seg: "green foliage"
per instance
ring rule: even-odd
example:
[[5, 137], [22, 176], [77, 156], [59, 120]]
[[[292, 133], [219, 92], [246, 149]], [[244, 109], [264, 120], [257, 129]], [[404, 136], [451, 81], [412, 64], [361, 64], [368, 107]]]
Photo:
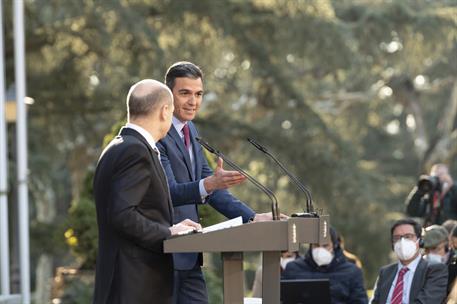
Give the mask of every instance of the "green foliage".
[[64, 224], [60, 225], [46, 223], [42, 223], [35, 221], [30, 223], [30, 243], [31, 255], [34, 257], [39, 256], [39, 254], [44, 252], [50, 255], [56, 256], [64, 254], [67, 248], [62, 240], [62, 236], [65, 230]]
[[[66, 210], [69, 203], [82, 192], [80, 210], [73, 213], [87, 220], [80, 228], [85, 231], [90, 223], [89, 186], [84, 184], [87, 173], [94, 165], [101, 151], [100, 139], [111, 130], [112, 125], [125, 117], [125, 96], [130, 85], [141, 78], [162, 79], [167, 67], [177, 60], [189, 60], [200, 65], [205, 73], [205, 98], [196, 123], [202, 136], [274, 190], [278, 197], [282, 211], [288, 213], [302, 211], [304, 199], [275, 166], [248, 145], [244, 137], [254, 137], [264, 144], [303, 181], [311, 187], [316, 205], [330, 214], [332, 223], [345, 236], [347, 249], [362, 257], [368, 286], [372, 286], [380, 266], [389, 260], [388, 228], [391, 221], [403, 215], [403, 201], [418, 176], [433, 159], [449, 162], [454, 170], [457, 151], [454, 137], [455, 116], [448, 115], [455, 98], [456, 71], [457, 7], [453, 1], [394, 0], [321, 0], [299, 1], [270, 0], [172, 1], [99, 1], [85, 0], [77, 1], [36, 0], [27, 2], [27, 57], [28, 93], [37, 103], [29, 109], [31, 180], [34, 193], [51, 188], [60, 210]], [[269, 211], [268, 201], [248, 183], [230, 190], [257, 211]], [[8, 86], [12, 81], [12, 38], [10, 4], [6, 1], [6, 42], [5, 46]], [[203, 224], [208, 225], [221, 219], [209, 206], [202, 206]], [[446, 125], [441, 121], [450, 116]]]
[[64, 292], [61, 298], [61, 302], [67, 304], [86, 304], [92, 302], [94, 288], [93, 287], [94, 282], [85, 280], [79, 277], [75, 277], [66, 284]]
[[103, 147], [106, 147], [117, 135], [122, 127], [123, 126], [127, 123], [126, 122], [125, 120], [122, 120], [112, 126], [111, 131], [110, 133], [106, 135], [103, 139]]
[[67, 244], [69, 245], [73, 253], [79, 260], [82, 269], [94, 269], [96, 260], [98, 244], [98, 228], [96, 218], [95, 202], [91, 198], [83, 197], [77, 202], [73, 203], [73, 204], [69, 211], [68, 222], [68, 228], [65, 234]]
[[220, 254], [213, 253], [215, 254], [211, 254], [205, 255], [211, 262], [209, 263], [211, 266], [203, 268], [203, 271], [207, 285], [207, 289], [208, 293], [209, 303], [223, 303], [223, 280], [222, 282], [223, 275], [222, 271], [221, 258]]
[[[89, 170], [84, 180], [82, 189], [79, 200], [72, 203], [68, 213], [67, 228], [65, 232], [66, 243], [70, 248], [72, 252], [79, 261], [82, 269], [95, 269], [98, 246], [98, 229], [96, 215], [96, 209], [93, 192], [93, 186], [94, 170]], [[120, 121], [112, 126], [110, 133], [103, 138], [103, 148], [118, 134], [120, 129], [125, 123], [125, 121]]]

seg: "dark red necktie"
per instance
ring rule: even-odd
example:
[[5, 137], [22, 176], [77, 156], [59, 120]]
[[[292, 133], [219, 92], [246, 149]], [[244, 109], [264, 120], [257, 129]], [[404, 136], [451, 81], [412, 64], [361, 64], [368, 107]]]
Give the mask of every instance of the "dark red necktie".
[[182, 129], [184, 136], [184, 142], [187, 149], [191, 148], [190, 147], [190, 135], [189, 128], [187, 124], [186, 123]]
[[407, 267], [403, 267], [399, 272], [395, 286], [394, 290], [392, 295], [391, 304], [400, 304], [402, 303], [403, 293], [403, 286], [404, 288], [403, 280], [405, 273], [409, 270]]

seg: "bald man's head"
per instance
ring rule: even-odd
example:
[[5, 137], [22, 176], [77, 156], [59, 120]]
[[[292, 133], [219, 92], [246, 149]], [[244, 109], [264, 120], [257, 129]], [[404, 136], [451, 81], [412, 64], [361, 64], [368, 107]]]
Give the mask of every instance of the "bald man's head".
[[173, 100], [172, 94], [169, 88], [161, 82], [150, 79], [145, 79], [134, 84], [130, 89], [127, 98], [127, 115], [128, 121], [147, 116], [155, 112], [165, 103], [172, 104]]

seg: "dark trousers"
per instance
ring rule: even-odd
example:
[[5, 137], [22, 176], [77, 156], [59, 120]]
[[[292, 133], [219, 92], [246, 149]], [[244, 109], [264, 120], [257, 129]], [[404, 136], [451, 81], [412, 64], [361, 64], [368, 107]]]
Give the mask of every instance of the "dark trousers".
[[208, 297], [205, 280], [199, 264], [196, 267], [190, 270], [174, 270], [174, 283], [173, 304], [208, 304]]

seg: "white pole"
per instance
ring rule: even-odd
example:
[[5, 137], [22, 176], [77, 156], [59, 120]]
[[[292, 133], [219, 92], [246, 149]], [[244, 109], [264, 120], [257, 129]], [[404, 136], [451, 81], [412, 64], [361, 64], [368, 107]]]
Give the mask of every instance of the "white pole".
[[27, 123], [25, 99], [26, 94], [25, 63], [24, 36], [24, 0], [17, 0], [12, 2], [14, 3], [14, 19], [15, 65], [15, 75], [17, 111], [16, 135], [17, 139], [17, 171], [18, 203], [19, 229], [20, 270], [21, 282], [21, 291], [23, 304], [30, 304], [30, 271], [29, 248], [29, 217], [27, 171], [28, 171], [27, 160]]
[[7, 194], [8, 186], [7, 182], [8, 178], [7, 145], [7, 127], [5, 117], [6, 113], [5, 106], [5, 76], [4, 72], [5, 68], [4, 62], [3, 29], [3, 15], [2, 1], [0, 1], [0, 285], [0, 295], [9, 295], [10, 293], [9, 245], [8, 226], [8, 198]]

